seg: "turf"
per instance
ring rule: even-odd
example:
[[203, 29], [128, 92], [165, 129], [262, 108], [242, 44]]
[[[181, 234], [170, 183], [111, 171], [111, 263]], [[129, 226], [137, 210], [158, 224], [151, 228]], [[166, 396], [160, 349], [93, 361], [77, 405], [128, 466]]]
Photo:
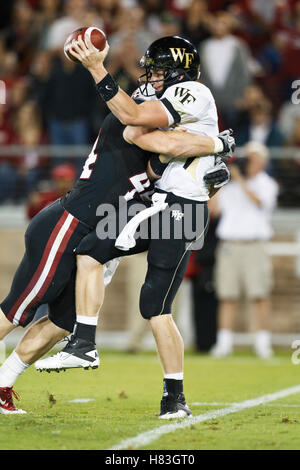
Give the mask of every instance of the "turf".
[[[161, 367], [154, 352], [135, 355], [104, 351], [101, 355], [102, 365], [95, 371], [74, 370], [58, 373], [40, 373], [31, 368], [19, 379], [15, 387], [21, 398], [17, 405], [26, 410], [28, 414], [11, 416], [0, 415], [0, 449], [39, 450], [93, 450], [108, 449], [125, 439], [165, 424], [157, 419], [162, 389]], [[259, 360], [248, 352], [238, 352], [230, 358], [217, 360], [204, 355], [186, 353], [185, 364], [185, 394], [195, 416], [210, 410], [226, 407], [225, 403], [239, 402], [300, 384], [300, 367], [291, 363], [291, 352], [277, 352], [274, 359], [267, 361]], [[270, 403], [205, 422], [193, 425], [183, 430], [166, 434], [142, 449], [170, 450], [233, 449], [300, 449], [300, 393]], [[93, 399], [84, 403], [70, 403], [75, 399]], [[211, 407], [212, 402], [222, 403]], [[196, 402], [203, 405], [191, 405]]]

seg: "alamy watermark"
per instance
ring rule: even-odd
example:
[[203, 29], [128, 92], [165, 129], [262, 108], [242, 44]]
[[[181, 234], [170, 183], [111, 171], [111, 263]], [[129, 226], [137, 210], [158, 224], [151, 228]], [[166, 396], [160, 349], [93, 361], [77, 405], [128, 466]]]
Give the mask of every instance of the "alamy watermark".
[[[136, 225], [133, 235], [135, 240], [186, 240], [186, 250], [198, 250], [203, 248], [205, 227], [205, 208], [203, 204], [187, 203], [183, 205], [178, 203], [175, 203], [167, 206], [167, 208], [149, 216]], [[129, 221], [130, 221], [144, 210], [144, 214], [148, 215], [147, 209], [145, 210], [145, 205], [141, 203], [130, 201], [129, 205], [123, 198], [119, 198], [119, 206], [117, 210], [112, 204], [102, 204], [98, 206], [96, 214], [101, 218], [96, 227], [96, 234], [100, 241], [105, 239], [116, 240]]]
[[296, 365], [300, 364], [300, 340], [294, 340], [292, 343], [291, 348], [295, 350], [292, 355], [291, 360], [294, 365]]
[[292, 103], [298, 105], [300, 104], [300, 79], [293, 81], [292, 86], [291, 84], [293, 90], [294, 89], [296, 90], [292, 93], [291, 98]]

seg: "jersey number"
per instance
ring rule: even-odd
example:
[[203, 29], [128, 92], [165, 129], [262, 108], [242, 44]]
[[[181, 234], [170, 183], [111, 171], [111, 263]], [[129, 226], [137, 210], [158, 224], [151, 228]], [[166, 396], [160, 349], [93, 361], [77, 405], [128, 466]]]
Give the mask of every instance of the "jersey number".
[[[150, 182], [146, 173], [144, 172], [130, 177], [129, 180], [133, 186], [133, 190], [127, 192], [124, 197], [125, 197], [126, 201], [132, 200], [136, 193], [141, 193], [145, 192], [150, 185]], [[80, 176], [80, 179], [85, 179], [85, 180], [89, 179], [91, 175], [93, 170], [94, 169], [89, 167], [96, 162], [98, 155], [95, 151], [98, 141], [100, 134], [99, 135], [95, 142], [91, 152], [87, 158], [83, 167], [83, 170]]]
[[133, 190], [127, 192], [124, 196], [127, 202], [128, 201], [134, 198], [135, 194], [138, 193], [140, 194], [146, 191], [146, 189], [150, 187], [150, 182], [146, 173], [147, 172], [143, 172], [143, 173], [138, 174], [131, 177], [129, 179], [134, 189], [131, 189]]
[[83, 167], [83, 170], [80, 176], [80, 179], [89, 179], [92, 173], [93, 169], [94, 168], [90, 169], [90, 165], [94, 163], [95, 163], [96, 160], [98, 156], [96, 152], [95, 154], [95, 151], [98, 141], [100, 135], [100, 133], [95, 142], [91, 152], [87, 158]]

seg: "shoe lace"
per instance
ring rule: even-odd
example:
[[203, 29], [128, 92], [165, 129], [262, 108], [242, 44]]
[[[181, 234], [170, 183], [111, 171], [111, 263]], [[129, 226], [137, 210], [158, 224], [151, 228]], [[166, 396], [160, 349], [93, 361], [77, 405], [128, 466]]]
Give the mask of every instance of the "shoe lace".
[[72, 342], [74, 336], [72, 334], [71, 336], [67, 336], [65, 337], [60, 341], [58, 342], [60, 343], [67, 342], [67, 345]]
[[14, 387], [7, 387], [7, 400], [12, 400], [13, 396], [16, 400], [18, 400], [19, 402], [20, 398], [18, 394], [13, 388]]
[[67, 343], [63, 348], [62, 350], [58, 352], [54, 355], [51, 357], [59, 357], [62, 352], [64, 352], [64, 351], [72, 342], [74, 338], [74, 335], [70, 335], [72, 336], [68, 336], [64, 337], [60, 342], [59, 340], [59, 344], [62, 343], [66, 342]]
[[12, 388], [11, 393], [11, 394], [15, 399], [19, 401], [20, 399], [20, 397], [18, 393]]

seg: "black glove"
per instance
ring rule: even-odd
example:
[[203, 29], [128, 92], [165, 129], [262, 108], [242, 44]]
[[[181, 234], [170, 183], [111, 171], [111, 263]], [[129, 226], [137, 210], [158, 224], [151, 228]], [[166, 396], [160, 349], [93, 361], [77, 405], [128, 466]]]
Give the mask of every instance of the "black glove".
[[225, 163], [220, 160], [222, 159], [219, 159], [219, 160], [213, 168], [205, 172], [204, 179], [205, 183], [209, 185], [213, 184], [215, 188], [219, 188], [223, 186], [229, 182], [230, 180], [230, 172]]
[[217, 137], [222, 141], [223, 145], [223, 151], [217, 154], [219, 156], [227, 158], [232, 158], [236, 146], [234, 136], [233, 138], [233, 133], [232, 129], [228, 129], [218, 134], [218, 136]]

